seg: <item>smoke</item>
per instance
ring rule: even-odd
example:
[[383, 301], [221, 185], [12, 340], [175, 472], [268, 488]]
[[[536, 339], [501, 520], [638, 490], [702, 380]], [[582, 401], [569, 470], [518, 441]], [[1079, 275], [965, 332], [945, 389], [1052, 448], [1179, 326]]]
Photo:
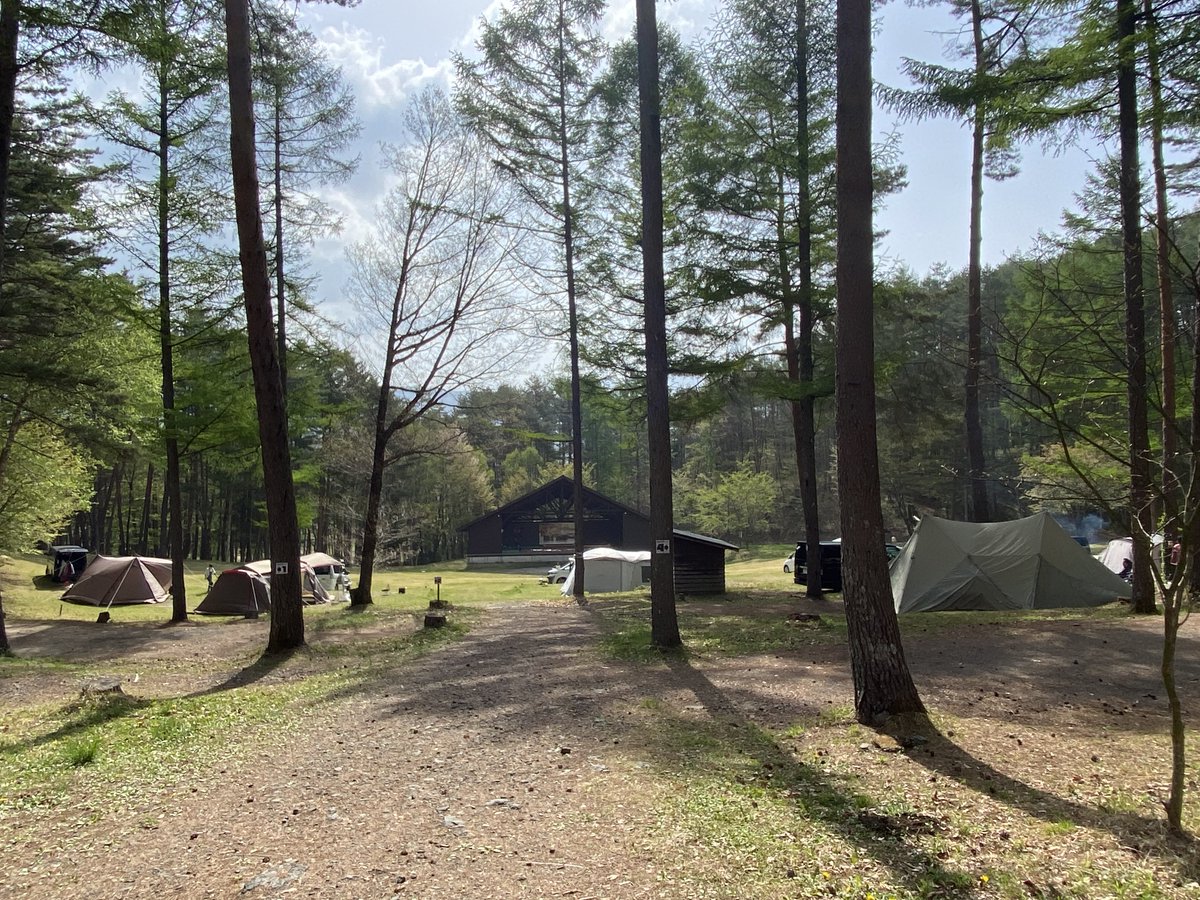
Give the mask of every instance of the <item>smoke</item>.
[[1079, 517], [1073, 517], [1054, 512], [1053, 517], [1072, 536], [1086, 537], [1089, 544], [1099, 543], [1099, 532], [1106, 527], [1105, 519], [1092, 513]]

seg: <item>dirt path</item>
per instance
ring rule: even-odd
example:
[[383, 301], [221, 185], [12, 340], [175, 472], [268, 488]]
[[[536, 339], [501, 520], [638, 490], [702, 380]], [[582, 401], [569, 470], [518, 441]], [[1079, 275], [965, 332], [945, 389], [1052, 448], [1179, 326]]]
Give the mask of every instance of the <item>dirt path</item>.
[[[687, 663], [626, 667], [597, 653], [598, 629], [591, 613], [571, 604], [493, 606], [463, 639], [320, 705], [281, 753], [232, 749], [223, 768], [198, 772], [173, 797], [133, 797], [129, 809], [84, 822], [80, 811], [22, 821], [19, 838], [4, 840], [0, 898], [217, 898], [558, 897], [581, 900], [690, 896], [673, 881], [688, 861], [676, 854], [655, 820], [661, 782], [630, 734], [649, 703], [679, 716], [784, 726], [852, 700], [845, 647], [827, 645], [769, 657], [694, 657]], [[945, 714], [1001, 722], [1006, 729], [1067, 729], [1090, 735], [1162, 730], [1164, 707], [1157, 684], [1157, 621], [1046, 622], [905, 635], [906, 653], [926, 700]], [[1195, 710], [1200, 679], [1200, 642], [1186, 633], [1180, 648], [1182, 686]], [[976, 745], [973, 750], [1007, 771], [1019, 772], [1031, 741]], [[202, 651], [181, 632], [168, 638], [185, 656]], [[36, 632], [20, 635], [27, 651], [50, 636]], [[88, 658], [109, 658], [107, 649], [92, 647]], [[1045, 788], [1060, 790], [1050, 773]]]
[[9, 860], [23, 858], [25, 872], [3, 879], [0, 898], [116, 898], [286, 896], [324, 898], [537, 896], [624, 898], [663, 895], [656, 884], [657, 867], [639, 851], [639, 834], [652, 826], [647, 795], [625, 788], [638, 779], [604, 720], [607, 710], [630, 703], [630, 678], [595, 655], [595, 627], [587, 613], [570, 606], [517, 606], [492, 609], [467, 638], [324, 708], [279, 759], [231, 757], [225, 772], [200, 774], [193, 792], [165, 811], [151, 804], [87, 829], [64, 821], [44, 845], [9, 848]]

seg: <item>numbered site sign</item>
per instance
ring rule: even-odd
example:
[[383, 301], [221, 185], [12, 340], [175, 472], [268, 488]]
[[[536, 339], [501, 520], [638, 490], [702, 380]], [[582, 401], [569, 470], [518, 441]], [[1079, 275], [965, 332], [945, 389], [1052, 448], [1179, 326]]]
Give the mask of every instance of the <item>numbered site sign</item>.
[[668, 540], [657, 540], [655, 543], [655, 554], [668, 554], [671, 552], [670, 541]]
[[278, 575], [287, 575], [289, 572], [289, 562], [277, 562], [274, 566], [274, 573]]

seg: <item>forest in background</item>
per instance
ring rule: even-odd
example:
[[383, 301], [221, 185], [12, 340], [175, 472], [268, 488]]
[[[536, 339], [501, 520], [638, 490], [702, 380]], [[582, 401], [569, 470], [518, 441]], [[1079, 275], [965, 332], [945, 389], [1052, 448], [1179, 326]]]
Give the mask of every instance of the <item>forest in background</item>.
[[[0, 547], [21, 551], [58, 537], [104, 552], [168, 555], [171, 493], [176, 488], [187, 556], [241, 560], [268, 555], [257, 425], [233, 239], [219, 6], [192, 0], [126, 4], [24, 4], [0, 297]], [[664, 34], [664, 159], [673, 376], [672, 438], [677, 524], [738, 542], [793, 541], [805, 532], [792, 407], [812, 403], [815, 494], [823, 536], [835, 536], [838, 518], [832, 402], [834, 359], [830, 6], [808, 3], [811, 169], [799, 182], [789, 166], [797, 151], [788, 81], [797, 18], [762, 2], [728, 3], [702, 42], [688, 47]], [[1064, 230], [1027, 256], [980, 273], [977, 401], [985, 464], [972, 463], [963, 428], [972, 272], [876, 273], [879, 448], [886, 528], [899, 540], [924, 513], [971, 518], [973, 481], [984, 482], [992, 519], [1046, 509], [1076, 521], [1095, 515], [1114, 533], [1130, 532], [1126, 328], [1120, 211], [1115, 166], [1103, 161]], [[396, 288], [393, 249], [404, 236], [421, 142], [444, 126], [452, 98], [423, 97], [396, 138], [398, 190], [375, 238], [354, 250], [359, 322], [328, 322], [312, 302], [307, 247], [338, 222], [320, 193], [349, 172], [354, 99], [283, 3], [256, 6], [260, 176], [287, 397], [298, 510], [305, 548], [357, 558], [377, 427], [380, 325], [370, 312]], [[379, 563], [428, 562], [462, 555], [460, 524], [570, 469], [570, 387], [561, 350], [565, 333], [554, 295], [531, 274], [555, 267], [554, 251], [508, 234], [503, 263], [512, 272], [488, 290], [528, 315], [514, 323], [492, 309], [472, 327], [471, 357], [430, 390], [422, 314], [397, 324], [411, 342], [390, 397], [411, 411], [393, 437], [379, 508]], [[636, 156], [631, 149], [632, 45], [592, 45], [580, 73], [590, 117], [580, 127], [580, 327], [583, 462], [591, 486], [638, 509], [647, 507], [645, 414], [638, 355]], [[1111, 53], [1096, 45], [1105, 31], [1089, 6], [1046, 9], [986, 5], [967, 74], [914, 64], [914, 93], [889, 100], [910, 115], [981, 115], [986, 175], [1020, 178], [1018, 149], [1055, 141], [1112, 137]], [[1146, 184], [1165, 178], [1174, 207], [1166, 224], [1148, 191], [1144, 212], [1144, 263], [1145, 297], [1170, 289], [1172, 304], [1147, 322], [1148, 385], [1153, 451], [1186, 430], [1194, 408], [1200, 231], [1194, 212], [1198, 13], [1168, 2], [1144, 18], [1139, 54], [1147, 149], [1166, 140], [1170, 158], [1147, 166]], [[812, 371], [789, 371], [788, 331], [800, 320], [794, 210], [803, 203], [811, 213], [806, 297]], [[116, 67], [137, 74], [137, 87], [85, 103], [76, 86]], [[878, 148], [879, 203], [903, 183], [903, 159]], [[490, 349], [517, 335], [524, 351]], [[1000, 22], [1034, 23], [1015, 37]], [[581, 22], [603, 7], [577, 3]]]

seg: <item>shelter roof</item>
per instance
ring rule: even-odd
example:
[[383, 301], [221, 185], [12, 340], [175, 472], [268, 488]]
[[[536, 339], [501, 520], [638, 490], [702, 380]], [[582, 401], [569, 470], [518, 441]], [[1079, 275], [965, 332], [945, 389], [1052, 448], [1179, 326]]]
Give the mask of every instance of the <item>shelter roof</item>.
[[[571, 500], [573, 493], [573, 483], [571, 478], [563, 475], [459, 527], [458, 531], [466, 531], [481, 522], [494, 516], [506, 517], [523, 513], [532, 513], [540, 507], [557, 500]], [[585, 486], [583, 490], [585, 508], [596, 509], [606, 507], [612, 511], [618, 511], [645, 520], [649, 519], [646, 514]]]
[[740, 548], [736, 545], [714, 537], [701, 534], [680, 529], [674, 529], [673, 532], [676, 537], [729, 550], [739, 550]]

